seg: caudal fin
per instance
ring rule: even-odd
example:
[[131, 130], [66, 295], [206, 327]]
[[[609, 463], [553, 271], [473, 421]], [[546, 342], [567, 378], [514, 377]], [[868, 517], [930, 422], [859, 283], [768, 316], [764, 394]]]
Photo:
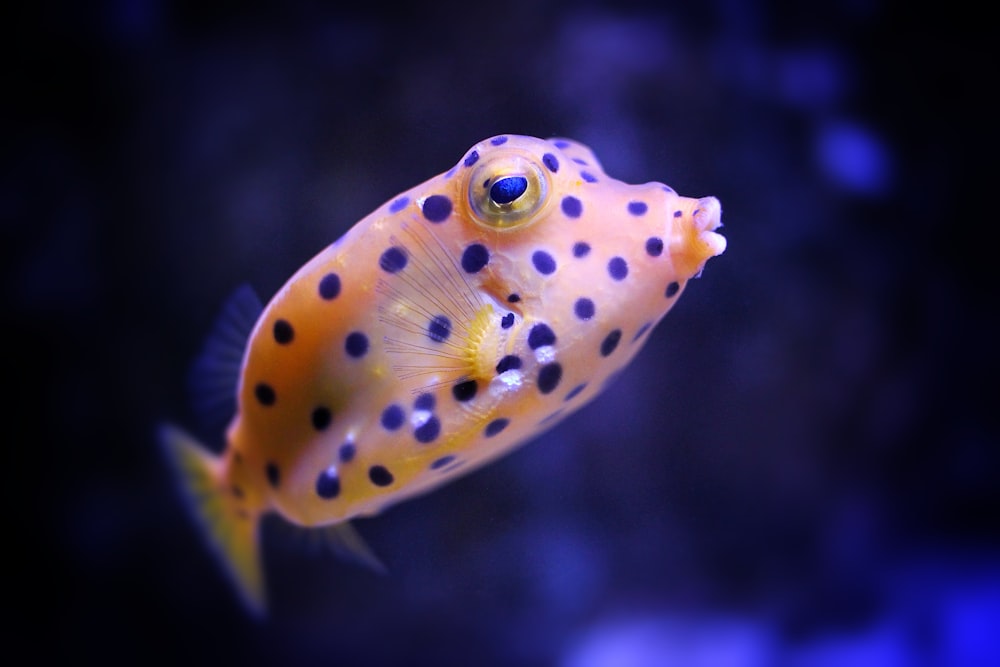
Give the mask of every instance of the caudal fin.
[[170, 425], [160, 427], [160, 439], [179, 475], [182, 489], [210, 544], [238, 589], [249, 611], [262, 616], [266, 609], [266, 599], [260, 564], [258, 541], [259, 517], [238, 506], [227, 489], [222, 487], [221, 472], [221, 459], [205, 449], [193, 438], [179, 429]]

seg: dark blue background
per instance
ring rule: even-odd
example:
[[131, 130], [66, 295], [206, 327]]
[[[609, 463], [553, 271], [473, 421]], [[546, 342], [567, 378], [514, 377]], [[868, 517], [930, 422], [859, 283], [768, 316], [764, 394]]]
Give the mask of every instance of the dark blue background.
[[[14, 646], [30, 627], [45, 640], [30, 647], [66, 661], [144, 661], [370, 665], [978, 665], [1000, 660], [1000, 523], [993, 217], [995, 135], [984, 97], [993, 79], [984, 20], [942, 8], [898, 11], [876, 0], [804, 6], [733, 0], [703, 3], [512, 2], [335, 11], [320, 3], [285, 3], [283, 8], [119, 0], [84, 8], [45, 2], [13, 11], [6, 24], [4, 161], [0, 197], [8, 435], [5, 439], [8, 584]], [[265, 525], [265, 559], [273, 613], [263, 625], [246, 618], [185, 512], [153, 435], [163, 418], [194, 427], [185, 396], [186, 369], [228, 293], [247, 281], [266, 299], [305, 261], [390, 196], [452, 166], [474, 142], [499, 133], [570, 136], [591, 145], [611, 175], [633, 183], [659, 179], [687, 196], [719, 196], [729, 245], [653, 335], [637, 363], [594, 405], [499, 463], [358, 526], [391, 570], [384, 578], [311, 551], [302, 535], [274, 520]]]

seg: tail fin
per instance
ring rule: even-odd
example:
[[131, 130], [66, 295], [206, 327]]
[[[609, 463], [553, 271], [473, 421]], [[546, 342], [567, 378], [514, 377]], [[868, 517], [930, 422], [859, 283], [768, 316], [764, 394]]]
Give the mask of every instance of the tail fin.
[[160, 429], [160, 439], [179, 475], [183, 491], [209, 542], [237, 587], [248, 609], [256, 615], [262, 616], [266, 609], [265, 593], [260, 564], [258, 540], [259, 517], [238, 506], [229, 492], [222, 487], [221, 460], [205, 449], [190, 436], [173, 426], [163, 425]]

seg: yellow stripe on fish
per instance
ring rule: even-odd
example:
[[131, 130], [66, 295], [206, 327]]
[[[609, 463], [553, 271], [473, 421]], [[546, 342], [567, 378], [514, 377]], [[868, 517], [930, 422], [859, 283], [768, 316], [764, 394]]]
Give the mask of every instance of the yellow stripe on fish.
[[209, 345], [209, 368], [230, 369], [238, 407], [226, 434], [226, 449], [219, 458], [203, 451], [178, 429], [165, 426], [161, 432], [210, 539], [252, 610], [263, 611], [266, 596], [258, 562], [258, 524], [263, 514], [274, 511], [294, 524], [310, 527], [332, 526], [342, 544], [364, 562], [378, 563], [346, 523], [438, 486], [510, 451], [594, 399], [610, 378], [635, 356], [652, 328], [676, 302], [688, 281], [700, 273], [707, 259], [725, 251], [725, 239], [717, 233], [721, 210], [716, 198], [686, 199], [659, 182], [631, 186], [606, 176], [590, 149], [574, 141], [509, 135], [490, 138], [471, 148], [453, 169], [391, 199], [302, 267], [257, 316], [238, 367], [223, 361], [225, 345]]

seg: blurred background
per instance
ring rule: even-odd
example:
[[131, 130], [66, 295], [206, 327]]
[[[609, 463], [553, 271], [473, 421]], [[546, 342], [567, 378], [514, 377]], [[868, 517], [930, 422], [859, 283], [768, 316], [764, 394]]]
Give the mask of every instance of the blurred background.
[[[87, 4], [44, 2], [6, 12], [1, 257], [6, 378], [8, 535], [8, 649], [37, 631], [31, 649], [73, 662], [396, 665], [553, 665], [563, 667], [918, 665], [1000, 665], [1000, 452], [998, 448], [996, 295], [990, 229], [995, 114], [982, 99], [995, 75], [985, 21], [941, 8], [895, 10], [880, 0], [803, 3], [743, 1], [423, 3], [407, 8], [334, 9], [320, 2], [265, 4], [109, 0]], [[605, 399], [492, 466], [356, 525], [391, 570], [384, 578], [314, 551], [300, 533], [275, 520], [264, 525], [264, 558], [273, 612], [264, 624], [249, 620], [187, 515], [153, 435], [161, 419], [195, 426], [185, 391], [187, 371], [225, 298], [245, 281], [267, 300], [300, 265], [391, 196], [451, 167], [475, 141], [501, 133], [572, 137], [591, 145], [610, 175], [629, 182], [664, 181], [684, 195], [720, 197], [729, 247], [688, 291]]]

